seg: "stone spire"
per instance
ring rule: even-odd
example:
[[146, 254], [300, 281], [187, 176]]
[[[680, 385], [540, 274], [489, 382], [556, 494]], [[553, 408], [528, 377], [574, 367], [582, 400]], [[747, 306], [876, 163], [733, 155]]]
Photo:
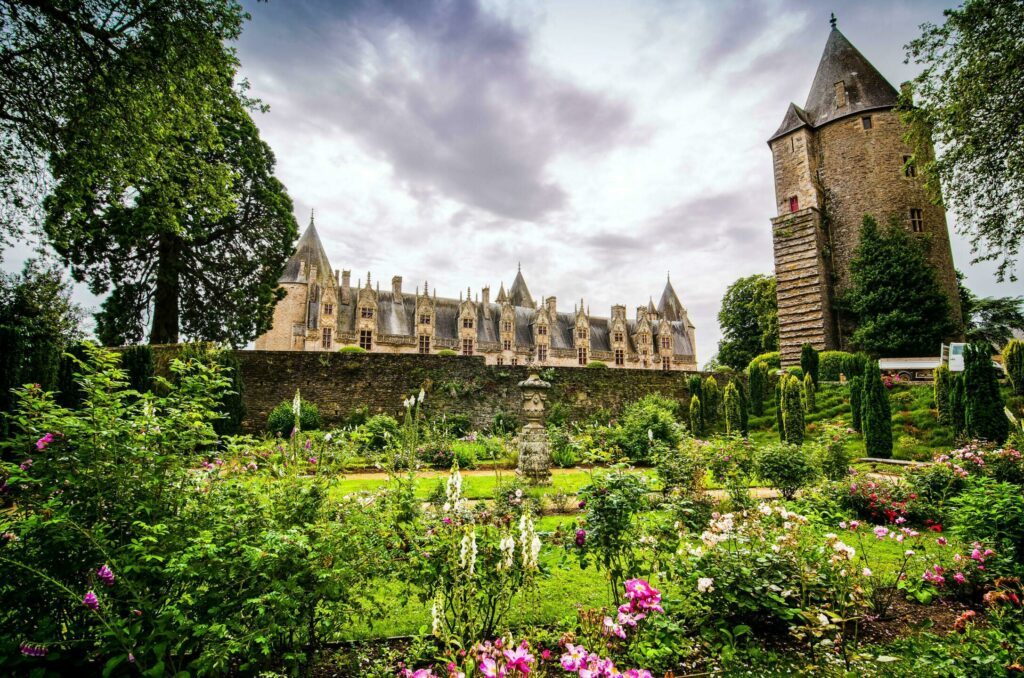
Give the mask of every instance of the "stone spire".
[[535, 305], [532, 297], [528, 289], [520, 267], [517, 271], [517, 273], [512, 285], [509, 290], [508, 295], [510, 302], [515, 306], [534, 308]]
[[326, 283], [328, 278], [333, 278], [333, 270], [325, 251], [315, 226], [312, 211], [309, 223], [296, 245], [295, 250], [289, 259], [278, 282], [282, 283], [311, 282], [305, 279], [309, 272], [315, 267], [317, 275], [317, 282]]
[[660, 317], [668, 321], [679, 321], [684, 319], [686, 312], [681, 303], [669, 279], [668, 278], [657, 308], [657, 311]]

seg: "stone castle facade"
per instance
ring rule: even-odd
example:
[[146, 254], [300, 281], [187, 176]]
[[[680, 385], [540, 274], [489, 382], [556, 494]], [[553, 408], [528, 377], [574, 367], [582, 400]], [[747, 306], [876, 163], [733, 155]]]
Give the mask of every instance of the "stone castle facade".
[[960, 319], [959, 297], [944, 208], [931, 202], [913, 165], [910, 148], [901, 140], [906, 130], [895, 110], [899, 93], [835, 26], [835, 19], [804, 108], [791, 103], [779, 128], [768, 142], [772, 152], [778, 215], [772, 221], [779, 318], [780, 349], [783, 366], [798, 364], [801, 346], [808, 342], [820, 350], [847, 349], [852, 328], [851, 319], [844, 317], [834, 301], [850, 288], [850, 268], [864, 216], [872, 214], [881, 225], [895, 219], [911, 232], [929, 240], [930, 257], [949, 302], [953, 320]]
[[609, 317], [592, 316], [581, 299], [571, 312], [559, 310], [554, 296], [535, 303], [520, 269], [507, 293], [502, 285], [492, 302], [488, 286], [473, 298], [469, 289], [457, 299], [440, 297], [425, 284], [411, 293], [403, 289], [402, 277], [393, 276], [389, 291], [373, 286], [370, 273], [353, 287], [349, 270], [333, 271], [312, 219], [278, 281], [286, 295], [275, 307], [272, 328], [254, 342], [256, 350], [309, 351], [335, 351], [346, 346], [358, 346], [370, 352], [396, 354], [434, 354], [446, 350], [465, 356], [480, 355], [491, 365], [582, 366], [596, 360], [610, 367], [624, 369], [696, 370], [696, 331], [669, 280], [666, 284], [657, 307], [652, 302], [637, 308], [634, 318], [627, 318], [626, 306], [614, 305]]

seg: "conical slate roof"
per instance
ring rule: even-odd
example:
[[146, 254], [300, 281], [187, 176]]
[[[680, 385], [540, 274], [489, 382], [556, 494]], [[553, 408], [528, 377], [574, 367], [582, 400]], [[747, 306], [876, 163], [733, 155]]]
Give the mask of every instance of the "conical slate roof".
[[[804, 125], [816, 127], [847, 116], [871, 110], [895, 107], [898, 100], [898, 92], [837, 28], [833, 27], [828, 38], [805, 104], [803, 108], [791, 103], [780, 126], [769, 142]], [[837, 83], [843, 83], [845, 101], [842, 106], [837, 106], [836, 87]]]
[[[278, 281], [280, 283], [308, 282], [308, 277], [311, 267], [315, 265], [317, 269], [317, 280], [322, 283], [333, 276], [332, 268], [316, 229], [311, 216], [309, 225], [300, 238], [293, 254], [286, 264], [284, 271]], [[301, 265], [305, 261], [305, 268]]]
[[515, 306], [528, 307], [533, 308], [535, 305], [522, 275], [521, 270], [519, 270], [508, 292], [509, 301]]
[[667, 280], [657, 310], [660, 316], [667, 321], [679, 321], [684, 319], [686, 312], [678, 298], [671, 284], [670, 280]]

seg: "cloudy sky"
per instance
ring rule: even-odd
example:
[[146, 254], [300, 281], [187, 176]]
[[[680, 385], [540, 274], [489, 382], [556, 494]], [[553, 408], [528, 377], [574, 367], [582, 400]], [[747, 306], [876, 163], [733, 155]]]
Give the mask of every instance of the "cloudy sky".
[[[790, 100], [803, 104], [827, 36], [829, 11], [836, 11], [841, 31], [895, 84], [914, 76], [915, 67], [903, 63], [903, 48], [924, 21], [940, 21], [946, 2], [876, 0], [687, 2], [638, 1], [444, 0], [375, 1], [275, 0], [249, 4], [252, 17], [237, 48], [253, 94], [271, 106], [256, 122], [278, 157], [278, 174], [292, 195], [302, 227], [312, 207], [331, 262], [364, 279], [368, 270], [385, 285], [398, 273], [409, 289], [428, 280], [443, 296], [511, 282], [519, 261], [534, 297], [557, 295], [561, 309], [583, 298], [595, 314], [606, 315], [614, 302], [632, 308], [660, 295], [667, 272], [696, 325], [700, 363], [713, 356], [720, 335], [715, 317], [726, 286], [741, 275], [772, 272], [770, 225], [774, 205], [771, 157], [766, 141], [781, 121]], [[969, 267], [969, 246], [957, 236], [953, 255], [972, 289], [983, 295], [1021, 293], [1021, 284], [996, 285], [990, 267]]]

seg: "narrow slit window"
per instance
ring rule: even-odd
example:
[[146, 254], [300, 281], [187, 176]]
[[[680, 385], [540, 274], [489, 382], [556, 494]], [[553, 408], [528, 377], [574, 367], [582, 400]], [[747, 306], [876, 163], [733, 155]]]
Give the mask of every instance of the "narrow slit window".
[[910, 208], [910, 219], [912, 230], [913, 232], [918, 233], [923, 232], [924, 228], [923, 223], [923, 217], [922, 210], [918, 208]]
[[797, 196], [791, 196], [789, 199], [789, 208], [790, 212], [795, 212], [799, 210], [799, 201]]
[[872, 129], [873, 124], [871, 116], [864, 116], [861, 118], [863, 129], [868, 130]]

